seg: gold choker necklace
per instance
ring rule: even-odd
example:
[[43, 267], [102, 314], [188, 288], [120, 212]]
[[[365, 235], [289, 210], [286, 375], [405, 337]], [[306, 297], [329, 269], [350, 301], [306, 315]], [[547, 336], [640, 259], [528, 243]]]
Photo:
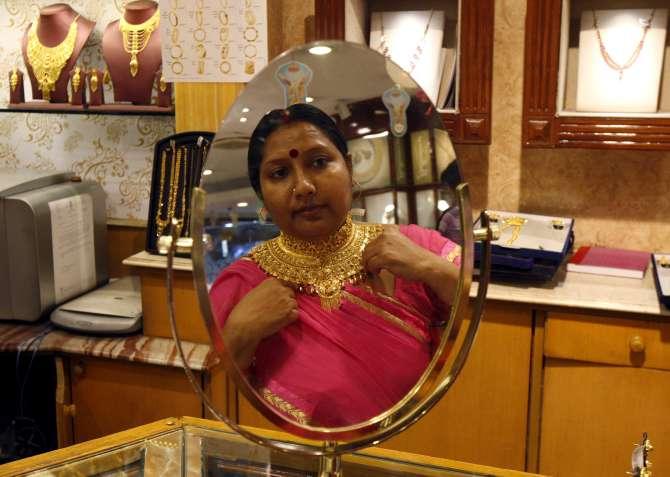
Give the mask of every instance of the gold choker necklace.
[[377, 224], [354, 223], [348, 215], [345, 224], [333, 235], [325, 241], [309, 241], [301, 240], [282, 234], [278, 237], [257, 246], [250, 253], [251, 258], [267, 273], [291, 285], [300, 292], [319, 296], [322, 309], [330, 310], [339, 308], [341, 301], [341, 290], [346, 283], [356, 284], [362, 282], [366, 277], [362, 261], [362, 254], [365, 246], [382, 233], [382, 226]]
[[160, 14], [158, 8], [153, 15], [143, 23], [137, 24], [132, 24], [127, 22], [123, 16], [119, 21], [119, 28], [123, 37], [123, 45], [125, 52], [131, 54], [131, 59], [129, 64], [131, 76], [135, 77], [139, 69], [139, 62], [137, 57], [147, 46], [153, 32], [159, 26]]
[[77, 21], [80, 15], [76, 15], [70, 26], [67, 34], [61, 43], [53, 47], [46, 47], [40, 41], [37, 34], [37, 29], [39, 21], [39, 17], [32, 25], [28, 33], [27, 52], [27, 57], [36, 79], [38, 87], [42, 94], [43, 99], [49, 101], [51, 92], [55, 90], [55, 85], [60, 76], [62, 70], [73, 53], [77, 35]]

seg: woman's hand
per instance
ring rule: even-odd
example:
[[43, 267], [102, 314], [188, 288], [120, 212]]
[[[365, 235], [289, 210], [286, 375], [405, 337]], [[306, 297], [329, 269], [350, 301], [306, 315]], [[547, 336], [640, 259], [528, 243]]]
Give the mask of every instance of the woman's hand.
[[237, 364], [241, 369], [245, 369], [249, 366], [260, 341], [276, 333], [286, 326], [298, 319], [297, 303], [292, 289], [275, 278], [268, 278], [245, 295], [233, 309], [225, 323], [222, 335], [225, 344]]
[[367, 245], [363, 253], [363, 263], [366, 270], [371, 273], [378, 275], [381, 270], [386, 270], [397, 276], [410, 280], [423, 282], [431, 288], [445, 304], [451, 303], [458, 278], [459, 268], [453, 264], [416, 244], [403, 234], [397, 226], [393, 225], [384, 226], [383, 233]]

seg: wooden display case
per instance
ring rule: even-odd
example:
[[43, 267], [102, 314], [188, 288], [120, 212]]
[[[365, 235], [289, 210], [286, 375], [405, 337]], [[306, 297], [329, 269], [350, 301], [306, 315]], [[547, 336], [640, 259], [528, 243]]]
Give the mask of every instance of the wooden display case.
[[[456, 110], [441, 113], [445, 126], [453, 142], [459, 144], [491, 144], [491, 104], [494, 0], [469, 0], [460, 2], [459, 59], [457, 66], [457, 75], [458, 89]], [[335, 39], [348, 40], [346, 33], [348, 24], [353, 22], [361, 25], [368, 24], [371, 2], [347, 0], [315, 0], [315, 39], [320, 40]], [[435, 8], [440, 2], [413, 2], [405, 2], [403, 9], [416, 10]]]
[[[559, 0], [527, 0], [522, 140], [525, 147], [540, 148], [591, 148], [614, 149], [670, 150], [670, 109], [667, 105], [669, 92], [667, 72], [660, 86], [659, 107], [657, 113], [593, 113], [576, 111], [571, 95], [576, 78], [570, 56], [570, 50], [575, 50], [575, 21], [570, 22], [567, 17], [570, 13], [570, 5], [574, 3], [574, 14], [589, 8], [599, 9], [620, 8], [656, 8], [664, 5], [654, 0], [618, 2], [614, 5], [609, 2], [570, 2]], [[666, 69], [669, 47], [666, 39], [665, 56]], [[639, 39], [635, 38], [631, 40], [633, 46]]]

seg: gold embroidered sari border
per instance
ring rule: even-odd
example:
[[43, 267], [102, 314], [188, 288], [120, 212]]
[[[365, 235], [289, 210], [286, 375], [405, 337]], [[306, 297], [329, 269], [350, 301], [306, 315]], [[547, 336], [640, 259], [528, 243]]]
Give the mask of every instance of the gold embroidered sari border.
[[350, 292], [344, 291], [342, 292], [343, 298], [373, 314], [374, 314], [404, 331], [419, 341], [424, 343], [428, 342], [424, 336], [405, 322], [391, 313], [358, 297]]
[[306, 425], [310, 423], [305, 412], [274, 393], [268, 387], [263, 387], [259, 389], [259, 391], [264, 399], [274, 407], [283, 413], [291, 417], [301, 424]]

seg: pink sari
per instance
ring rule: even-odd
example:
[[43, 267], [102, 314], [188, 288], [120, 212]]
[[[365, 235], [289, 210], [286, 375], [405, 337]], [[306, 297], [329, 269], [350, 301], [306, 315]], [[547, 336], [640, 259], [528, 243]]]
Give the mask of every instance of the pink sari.
[[[322, 310], [318, 297], [296, 294], [299, 313], [298, 320], [260, 343], [256, 351], [254, 364], [249, 370], [252, 383], [263, 397], [277, 409], [301, 422], [319, 426], [344, 426], [364, 421], [388, 409], [406, 394], [418, 380], [430, 360], [434, 344], [432, 329], [447, 318], [448, 307], [442, 304], [428, 287], [419, 282], [412, 282], [395, 277], [394, 297], [377, 294], [365, 285], [345, 285], [341, 308], [331, 311]], [[234, 307], [245, 294], [269, 277], [252, 260], [239, 260], [221, 273], [209, 291], [215, 318], [221, 328]], [[460, 247], [434, 231], [412, 225], [400, 227], [401, 232], [419, 245], [458, 265]]]

